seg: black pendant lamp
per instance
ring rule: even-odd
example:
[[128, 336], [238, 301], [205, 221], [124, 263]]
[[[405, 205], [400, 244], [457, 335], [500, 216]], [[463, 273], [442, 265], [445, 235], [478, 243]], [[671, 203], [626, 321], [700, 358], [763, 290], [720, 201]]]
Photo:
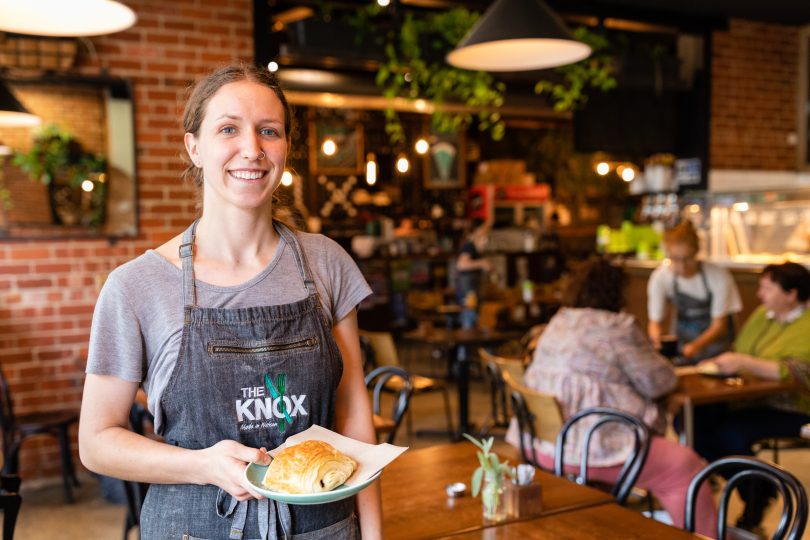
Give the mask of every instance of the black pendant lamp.
[[23, 127], [28, 127], [36, 125], [40, 123], [40, 118], [32, 114], [20, 103], [2, 79], [0, 79], [0, 126]]
[[588, 57], [592, 53], [589, 46], [574, 39], [562, 20], [541, 0], [496, 0], [446, 59], [453, 66], [464, 69], [490, 71], [521, 71], [543, 69], [574, 63]]

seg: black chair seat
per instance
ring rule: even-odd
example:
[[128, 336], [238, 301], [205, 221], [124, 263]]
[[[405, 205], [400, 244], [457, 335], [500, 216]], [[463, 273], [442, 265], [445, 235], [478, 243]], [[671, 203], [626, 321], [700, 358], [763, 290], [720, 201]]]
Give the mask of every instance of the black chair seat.
[[65, 411], [61, 411], [49, 412], [45, 411], [35, 413], [20, 415], [16, 415], [15, 420], [17, 428], [23, 435], [27, 436], [45, 433], [49, 433], [57, 429], [61, 429], [79, 420], [79, 414], [75, 412]]
[[80, 485], [74, 469], [69, 433], [69, 426], [80, 419], [78, 412], [70, 410], [56, 410], [35, 412], [18, 415], [14, 413], [13, 402], [5, 375], [0, 370], [0, 428], [2, 432], [2, 450], [5, 459], [2, 472], [8, 474], [19, 474], [19, 452], [26, 438], [38, 435], [50, 435], [55, 437], [59, 444], [65, 499], [70, 503], [74, 502], [73, 487]]

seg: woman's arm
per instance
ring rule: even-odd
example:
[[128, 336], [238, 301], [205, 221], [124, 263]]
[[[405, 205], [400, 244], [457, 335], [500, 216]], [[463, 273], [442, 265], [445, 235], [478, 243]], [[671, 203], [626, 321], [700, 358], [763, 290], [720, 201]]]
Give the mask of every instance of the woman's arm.
[[[373, 425], [370, 401], [364, 382], [357, 323], [357, 312], [353, 310], [333, 327], [333, 333], [343, 358], [343, 375], [337, 390], [336, 403], [336, 424], [338, 432], [354, 439], [376, 444], [376, 437]], [[356, 496], [363, 540], [382, 538], [382, 516], [379, 484], [376, 482]]]
[[632, 386], [642, 395], [649, 399], [657, 399], [671, 392], [677, 384], [677, 377], [671, 364], [655, 350], [640, 328], [634, 324], [621, 330], [622, 334], [614, 343], [616, 354], [622, 371], [629, 380]]
[[735, 374], [742, 371], [749, 373], [759, 378], [769, 380], [781, 380], [780, 363], [776, 361], [757, 358], [749, 355], [735, 352], [726, 352], [706, 361], [715, 363], [722, 374]]
[[82, 463], [91, 471], [123, 479], [151, 483], [176, 483], [211, 484], [216, 485], [240, 500], [261, 496], [251, 490], [243, 475], [244, 466], [251, 461], [265, 463], [270, 460], [262, 450], [253, 449], [231, 440], [221, 441], [211, 447], [200, 450], [190, 450], [159, 442], [134, 433], [128, 429], [129, 412], [139, 384], [112, 376], [88, 374], [85, 383], [79, 429], [79, 450]]
[[692, 358], [707, 346], [722, 337], [728, 331], [728, 315], [723, 315], [712, 319], [711, 323], [707, 329], [691, 342], [684, 344], [682, 353], [685, 358]]
[[456, 264], [457, 271], [467, 271], [478, 270], [489, 271], [491, 268], [491, 264], [489, 260], [485, 258], [474, 259], [468, 252], [462, 252], [457, 259]]

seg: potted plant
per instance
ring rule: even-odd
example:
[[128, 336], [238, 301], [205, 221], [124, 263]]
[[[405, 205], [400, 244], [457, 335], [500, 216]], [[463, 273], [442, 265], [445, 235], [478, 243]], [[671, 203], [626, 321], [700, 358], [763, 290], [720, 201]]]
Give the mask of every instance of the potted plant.
[[32, 180], [45, 184], [48, 188], [51, 215], [53, 223], [59, 225], [72, 225], [97, 226], [103, 223], [106, 197], [105, 183], [106, 159], [102, 156], [86, 152], [74, 135], [54, 124], [47, 124], [35, 134], [32, 146], [28, 151], [15, 153], [13, 163], [27, 173]]
[[507, 461], [501, 463], [497, 455], [491, 451], [494, 441], [494, 436], [484, 440], [478, 440], [466, 433], [462, 435], [478, 448], [477, 455], [480, 464], [473, 473], [471, 481], [471, 490], [474, 497], [481, 493], [484, 519], [490, 521], [503, 521], [507, 515], [504, 493], [506, 476], [513, 478], [514, 474]]

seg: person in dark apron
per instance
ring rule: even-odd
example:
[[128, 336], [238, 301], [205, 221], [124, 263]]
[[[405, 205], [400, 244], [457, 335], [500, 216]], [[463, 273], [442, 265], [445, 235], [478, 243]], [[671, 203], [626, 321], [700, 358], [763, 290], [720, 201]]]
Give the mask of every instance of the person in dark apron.
[[[696, 231], [689, 220], [685, 220], [664, 234], [664, 241], [670, 265], [663, 264], [654, 270], [648, 283], [648, 334], [654, 345], [670, 357], [677, 358], [679, 363], [695, 363], [728, 350], [734, 342], [735, 330], [733, 314], [740, 311], [742, 307], [739, 293], [730, 274], [726, 269], [698, 260], [699, 240]], [[675, 311], [675, 336], [663, 336], [662, 326], [668, 300]], [[674, 342], [677, 338], [677, 348]]]
[[[676, 334], [680, 351], [688, 350], [687, 345], [695, 341], [711, 326], [713, 318], [711, 312], [713, 295], [708, 285], [704, 271], [700, 269], [700, 275], [707, 294], [703, 299], [691, 296], [679, 290], [677, 274], [673, 278], [673, 304], [676, 310]], [[704, 359], [713, 357], [731, 348], [735, 334], [733, 317], [727, 314], [727, 328], [726, 333], [716, 340], [709, 343], [698, 352], [688, 358], [689, 362], [696, 363]]]
[[[192, 163], [184, 173], [202, 192], [202, 216], [183, 233], [116, 270], [105, 285], [94, 315], [79, 434], [82, 461], [89, 469], [102, 474], [151, 484], [141, 512], [141, 537], [147, 539], [354, 539], [382, 537], [379, 486], [373, 485], [352, 498], [321, 505], [285, 505], [260, 497], [243, 476], [248, 462], [269, 463], [267, 452], [315, 423], [365, 442], [375, 442], [369, 399], [363, 381], [355, 307], [370, 290], [355, 265], [336, 243], [297, 233], [273, 219], [273, 193], [284, 169], [291, 131], [291, 113], [275, 77], [266, 70], [242, 63], [221, 68], [197, 84], [189, 99], [183, 118], [186, 148]], [[129, 411], [140, 383], [156, 391], [148, 395], [161, 443], [126, 430]], [[206, 298], [217, 298], [214, 308], [197, 303], [204, 284]], [[315, 274], [311, 261], [319, 260]]]
[[[223, 440], [235, 440], [249, 447], [275, 448], [291, 435], [302, 431], [314, 424], [334, 428], [333, 402], [342, 371], [341, 356], [324, 315], [305, 257], [294, 235], [283, 225], [277, 224], [280, 234], [293, 250], [307, 297], [297, 303], [241, 309], [202, 308], [196, 305], [192, 255], [196, 222], [184, 232], [180, 255], [183, 266], [184, 323], [181, 353], [162, 401], [164, 414], [162, 435], [167, 443], [190, 449], [207, 448]], [[238, 501], [218, 487], [184, 484], [154, 484], [149, 489], [141, 515], [142, 538], [234, 539], [303, 538], [310, 539], [359, 538], [353, 498], [315, 507], [288, 505], [263, 498]], [[255, 390], [266, 386], [265, 376], [269, 376], [276, 388], [288, 413], [280, 418], [259, 406], [261, 393]], [[234, 401], [246, 395], [244, 388], [258, 397], [243, 399], [234, 414]], [[306, 410], [301, 405], [303, 395], [310, 398]], [[282, 408], [281, 402], [273, 400], [271, 407]]]

